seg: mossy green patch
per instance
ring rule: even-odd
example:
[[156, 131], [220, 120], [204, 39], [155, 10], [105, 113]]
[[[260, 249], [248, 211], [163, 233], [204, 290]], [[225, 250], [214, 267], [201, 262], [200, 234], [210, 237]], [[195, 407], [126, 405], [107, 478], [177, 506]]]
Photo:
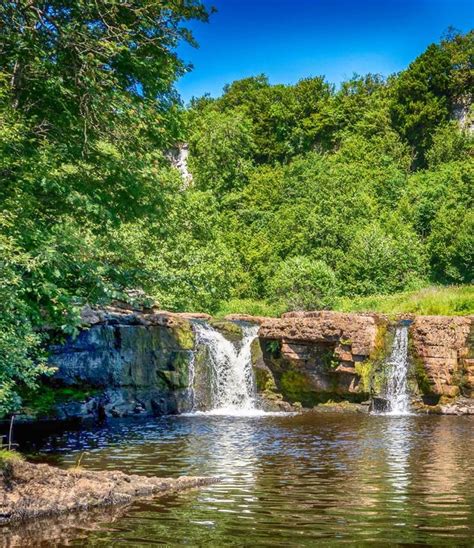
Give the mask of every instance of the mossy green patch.
[[190, 322], [183, 320], [173, 326], [172, 330], [178, 346], [184, 350], [193, 350], [195, 343], [195, 339], [193, 330]]
[[306, 407], [311, 407], [320, 402], [321, 400], [321, 395], [312, 390], [308, 390], [309, 382], [303, 373], [291, 369], [282, 373], [279, 385], [280, 389], [285, 400], [289, 401], [290, 403], [299, 402]]
[[273, 376], [269, 370], [264, 368], [255, 368], [254, 370], [256, 386], [258, 392], [275, 392], [276, 388], [277, 388], [274, 380]]
[[243, 335], [243, 331], [241, 326], [237, 323], [229, 321], [213, 319], [208, 323], [213, 327], [220, 332], [229, 340], [232, 342], [241, 342]]
[[368, 359], [355, 365], [355, 369], [361, 380], [360, 392], [370, 395], [374, 395], [380, 393], [386, 381], [385, 360], [392, 341], [393, 336], [389, 331], [387, 322], [380, 322], [377, 326], [377, 330], [373, 349]]
[[82, 402], [98, 394], [101, 390], [85, 386], [77, 387], [54, 387], [43, 383], [36, 390], [24, 390], [21, 394], [23, 403], [22, 410], [25, 414], [35, 416], [44, 416], [51, 415], [57, 405], [73, 402]]
[[4, 449], [3, 450], [0, 445], [0, 471], [2, 471], [8, 466], [24, 460], [24, 458], [22, 455], [15, 451]]

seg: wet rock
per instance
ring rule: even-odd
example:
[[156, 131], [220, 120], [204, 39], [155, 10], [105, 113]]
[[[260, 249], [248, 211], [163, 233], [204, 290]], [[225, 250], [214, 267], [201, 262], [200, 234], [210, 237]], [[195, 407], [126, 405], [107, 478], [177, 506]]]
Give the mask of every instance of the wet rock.
[[214, 478], [193, 477], [163, 478], [129, 475], [119, 472], [94, 472], [81, 469], [63, 470], [42, 464], [37, 465], [13, 461], [3, 465], [0, 471], [0, 525], [12, 522], [21, 522], [41, 517], [110, 505], [119, 505], [128, 504], [138, 497], [145, 497], [170, 493], [209, 484], [218, 480]]
[[83, 321], [88, 323], [89, 329], [83, 329], [76, 338], [69, 338], [64, 344], [51, 347], [50, 364], [58, 369], [50, 382], [55, 387], [69, 387], [80, 390], [85, 387], [95, 392], [94, 396], [83, 401], [75, 401], [57, 404], [50, 415], [62, 420], [73, 417], [98, 417], [100, 408], [105, 416], [120, 417], [137, 414], [156, 414], [159, 410], [177, 412], [188, 411], [190, 404], [188, 394], [189, 366], [194, 354], [194, 335], [189, 321], [175, 314], [154, 310], [150, 311], [115, 306], [98, 309], [87, 307], [83, 310]]

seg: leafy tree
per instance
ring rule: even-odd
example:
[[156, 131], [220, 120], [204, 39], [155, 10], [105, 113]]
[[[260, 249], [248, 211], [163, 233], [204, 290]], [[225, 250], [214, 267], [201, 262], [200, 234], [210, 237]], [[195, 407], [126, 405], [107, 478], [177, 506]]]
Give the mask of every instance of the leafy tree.
[[184, 25], [188, 19], [207, 20], [207, 11], [199, 1], [125, 2], [74, 0], [12, 0], [0, 4], [0, 166], [2, 181], [0, 188], [0, 286], [2, 293], [0, 316], [0, 414], [18, 404], [17, 388], [24, 384], [32, 386], [37, 376], [49, 371], [41, 360], [41, 337], [38, 330], [47, 325], [51, 332], [74, 333], [78, 323], [78, 310], [83, 302], [106, 302], [128, 287], [136, 287], [139, 277], [136, 270], [117, 267], [122, 261], [114, 252], [111, 234], [132, 221], [161, 216], [168, 203], [160, 180], [165, 162], [164, 150], [179, 138], [183, 125], [180, 102], [173, 86], [174, 81], [188, 69], [176, 55], [176, 47], [181, 40], [194, 41]]
[[306, 257], [296, 256], [287, 259], [279, 264], [274, 274], [270, 280], [268, 288], [270, 299], [283, 302], [288, 310], [317, 310], [331, 307], [337, 294], [337, 281], [334, 272], [325, 262], [318, 260], [314, 261]]
[[239, 189], [245, 185], [249, 171], [252, 166], [253, 138], [250, 121], [238, 111], [231, 114], [210, 110], [195, 117], [189, 137], [189, 142], [191, 155], [190, 166], [196, 186], [203, 190], [212, 190], [218, 197]]
[[474, 30], [463, 36], [458, 33], [449, 35], [439, 44], [433, 44], [392, 82], [392, 97], [391, 112], [394, 126], [416, 151], [418, 164], [425, 165], [425, 154], [432, 144], [432, 136], [438, 125], [447, 123], [452, 115], [457, 102], [472, 92], [474, 69]]
[[396, 221], [393, 227], [383, 228], [376, 220], [357, 232], [345, 258], [345, 263], [341, 266], [340, 277], [346, 294], [353, 295], [387, 294], [408, 289], [414, 289], [426, 282], [427, 263], [423, 248], [413, 231]]

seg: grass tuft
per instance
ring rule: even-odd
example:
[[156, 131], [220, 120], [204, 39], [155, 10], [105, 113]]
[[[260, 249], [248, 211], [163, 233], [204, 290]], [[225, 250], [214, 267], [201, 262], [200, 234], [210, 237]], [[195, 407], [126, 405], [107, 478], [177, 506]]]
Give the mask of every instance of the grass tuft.
[[25, 459], [21, 454], [17, 452], [12, 450], [0, 449], [0, 470], [3, 470], [7, 465], [21, 462]]
[[390, 295], [374, 296], [350, 298], [346, 297], [340, 298], [334, 309], [345, 312], [375, 312], [389, 314], [400, 314], [411, 313], [419, 315], [444, 315], [453, 316], [474, 314], [474, 285], [466, 285], [464, 286], [429, 287], [417, 291], [397, 293]]

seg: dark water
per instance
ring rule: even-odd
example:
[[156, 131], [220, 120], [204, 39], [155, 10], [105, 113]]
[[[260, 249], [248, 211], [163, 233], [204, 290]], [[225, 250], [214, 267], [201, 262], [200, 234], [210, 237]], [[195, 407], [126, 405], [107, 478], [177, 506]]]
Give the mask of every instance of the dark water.
[[213, 417], [179, 417], [116, 423], [113, 427], [89, 432], [63, 434], [49, 439], [43, 450], [59, 453], [62, 466], [74, 464], [82, 450], [86, 452], [81, 464], [90, 469], [116, 469], [134, 473], [163, 476], [194, 475], [216, 475], [224, 477], [222, 482], [197, 491], [137, 503], [125, 509], [109, 509], [37, 523], [20, 529], [2, 531], [5, 545], [80, 546], [146, 546], [150, 544], [205, 546], [299, 546], [340, 545], [474, 546], [474, 419], [467, 417], [394, 417], [351, 414], [306, 414], [297, 416], [271, 416], [252, 418]]

